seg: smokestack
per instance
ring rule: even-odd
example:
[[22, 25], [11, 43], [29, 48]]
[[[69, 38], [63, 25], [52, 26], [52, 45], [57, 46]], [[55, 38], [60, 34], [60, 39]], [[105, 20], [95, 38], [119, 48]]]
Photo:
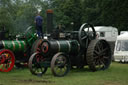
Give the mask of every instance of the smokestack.
[[49, 35], [52, 31], [53, 29], [53, 10], [49, 9], [47, 11], [47, 30], [46, 30]]

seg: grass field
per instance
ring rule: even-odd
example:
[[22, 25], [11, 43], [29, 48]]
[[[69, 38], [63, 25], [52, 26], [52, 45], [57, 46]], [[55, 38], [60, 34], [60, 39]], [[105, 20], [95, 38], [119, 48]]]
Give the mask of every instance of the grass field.
[[54, 77], [51, 72], [50, 69], [46, 72], [46, 74], [41, 77], [39, 77], [32, 75], [29, 71], [29, 69], [18, 69], [14, 68], [11, 72], [7, 73], [4, 73], [0, 72], [0, 85], [128, 85], [128, 64], [124, 64], [116, 63], [115, 62], [111, 64], [110, 68], [104, 71], [91, 72], [86, 68], [79, 70], [81, 69], [74, 69], [69, 72], [65, 77]]

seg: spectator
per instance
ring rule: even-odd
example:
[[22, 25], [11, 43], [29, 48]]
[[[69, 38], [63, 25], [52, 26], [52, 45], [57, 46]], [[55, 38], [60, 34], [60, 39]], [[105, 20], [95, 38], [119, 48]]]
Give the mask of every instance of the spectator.
[[40, 14], [39, 12], [35, 18], [36, 29], [37, 31], [38, 37], [43, 37], [42, 26], [43, 19], [40, 15]]

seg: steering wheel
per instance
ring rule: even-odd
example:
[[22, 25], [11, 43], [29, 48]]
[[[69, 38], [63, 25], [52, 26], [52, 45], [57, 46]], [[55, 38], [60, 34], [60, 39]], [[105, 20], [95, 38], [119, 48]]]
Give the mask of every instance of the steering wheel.
[[[96, 33], [94, 28], [93, 25], [87, 23], [83, 23], [85, 24], [82, 24], [79, 30], [78, 35], [78, 39], [80, 43], [81, 46], [83, 47], [87, 47], [90, 36], [91, 37], [94, 39], [96, 38]], [[91, 32], [91, 36], [90, 35]]]

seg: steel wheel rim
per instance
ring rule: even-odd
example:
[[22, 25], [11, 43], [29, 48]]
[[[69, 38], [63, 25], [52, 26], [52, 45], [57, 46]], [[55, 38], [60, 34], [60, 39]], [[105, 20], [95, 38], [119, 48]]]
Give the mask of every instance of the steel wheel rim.
[[0, 71], [5, 72], [7, 72], [11, 71], [14, 66], [15, 62], [15, 58], [13, 53], [10, 51], [5, 49], [1, 51], [0, 54]]
[[44, 74], [47, 70], [47, 67], [44, 67], [39, 64], [44, 61], [43, 58], [40, 53], [37, 52], [37, 53], [32, 54], [32, 55], [29, 60], [29, 68], [31, 73], [35, 75], [40, 75]]
[[54, 75], [55, 76], [60, 77], [64, 76], [69, 72], [70, 68], [70, 63], [68, 58], [62, 53], [57, 53], [53, 58], [51, 62], [51, 70]]

